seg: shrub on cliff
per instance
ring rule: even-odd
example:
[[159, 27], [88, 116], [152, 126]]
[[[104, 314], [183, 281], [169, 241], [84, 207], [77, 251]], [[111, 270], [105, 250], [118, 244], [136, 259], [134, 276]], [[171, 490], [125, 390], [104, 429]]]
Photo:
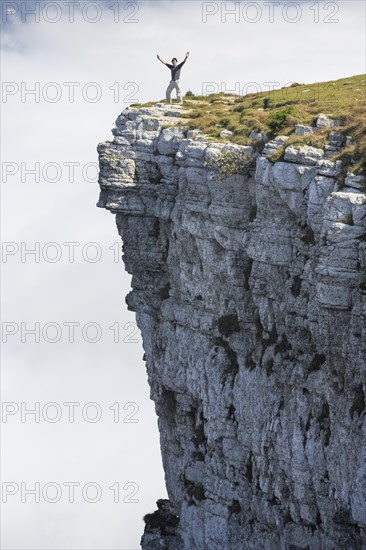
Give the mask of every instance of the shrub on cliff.
[[211, 159], [206, 161], [204, 165], [209, 169], [217, 172], [218, 178], [219, 180], [223, 180], [235, 174], [243, 174], [247, 173], [253, 162], [253, 156], [245, 153], [239, 153], [235, 151], [226, 149], [222, 149], [220, 153]]
[[267, 119], [267, 125], [275, 132], [276, 132], [285, 126], [287, 121], [288, 116], [293, 112], [293, 107], [289, 106], [284, 107], [284, 108], [270, 113]]

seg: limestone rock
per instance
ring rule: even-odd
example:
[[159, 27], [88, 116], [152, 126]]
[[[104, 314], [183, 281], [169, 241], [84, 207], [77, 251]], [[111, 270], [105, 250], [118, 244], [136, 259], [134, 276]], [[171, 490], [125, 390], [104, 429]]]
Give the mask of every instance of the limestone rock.
[[268, 135], [262, 132], [259, 132], [252, 130], [249, 135], [249, 139], [254, 140], [252, 141], [259, 142], [264, 141], [264, 142], [268, 141]]
[[202, 133], [203, 132], [199, 129], [194, 129], [192, 130], [188, 130], [186, 135], [188, 139], [189, 138], [194, 138], [198, 136], [198, 135]]
[[328, 137], [329, 144], [340, 148], [341, 147], [345, 146], [347, 141], [347, 137], [344, 133], [340, 132], [332, 131], [329, 134], [329, 139]]
[[321, 113], [321, 115], [320, 113], [316, 122], [316, 126], [319, 128], [328, 128], [332, 127], [341, 126], [343, 123], [343, 121], [338, 119], [333, 119], [329, 117], [332, 115], [329, 115]]
[[267, 142], [263, 150], [263, 155], [266, 156], [274, 152], [284, 145], [288, 139], [288, 136], [276, 136], [274, 139]]
[[349, 172], [346, 177], [345, 180], [345, 185], [352, 188], [356, 189], [360, 191], [366, 191], [366, 181], [364, 176], [354, 174]]
[[[100, 164], [99, 182], [101, 190], [98, 205], [116, 214], [117, 229], [123, 240], [123, 258], [126, 270], [132, 275], [131, 290], [126, 298], [127, 308], [136, 312], [136, 320], [142, 334], [148, 380], [157, 415], [163, 464], [169, 501], [159, 499], [157, 512], [148, 515], [141, 543], [143, 550], [223, 550], [366, 549], [366, 417], [365, 413], [366, 347], [366, 197], [363, 177], [348, 173], [344, 188], [338, 189], [340, 165], [326, 157], [323, 150], [307, 146], [286, 148], [283, 160], [270, 162], [268, 155], [286, 146], [287, 136], [280, 136], [266, 143], [262, 155], [242, 146], [195, 138], [179, 125], [178, 107], [158, 104], [150, 108], [124, 110], [117, 119], [113, 141], [98, 145]], [[253, 156], [255, 168], [220, 180], [211, 164], [224, 148]], [[332, 133], [329, 147], [339, 147], [344, 138]], [[337, 123], [320, 114], [318, 128]]]
[[294, 162], [309, 165], [315, 165], [318, 161], [324, 157], [324, 151], [321, 149], [306, 145], [301, 146], [288, 146], [285, 151], [284, 159], [290, 162]]
[[334, 177], [339, 175], [341, 171], [342, 163], [340, 160], [333, 162], [329, 160], [325, 159], [320, 159], [316, 164], [316, 170], [317, 174], [325, 176], [330, 176]]
[[233, 132], [225, 129], [222, 129], [220, 133], [220, 137], [225, 138], [229, 138], [233, 136]]
[[304, 135], [308, 135], [312, 134], [318, 129], [311, 126], [296, 124], [295, 127], [295, 135], [299, 135], [300, 136]]
[[149, 548], [149, 550], [182, 550], [182, 541], [177, 530], [179, 523], [179, 518], [175, 513], [174, 509], [169, 501], [165, 499], [159, 499], [157, 502], [157, 509], [154, 513], [145, 515], [145, 530], [141, 540], [141, 544], [142, 548]]

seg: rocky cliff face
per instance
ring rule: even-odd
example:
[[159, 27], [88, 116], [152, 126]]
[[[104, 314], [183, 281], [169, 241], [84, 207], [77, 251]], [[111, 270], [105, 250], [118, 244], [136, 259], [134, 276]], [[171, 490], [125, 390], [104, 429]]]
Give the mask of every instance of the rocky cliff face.
[[[125, 299], [129, 309], [134, 311], [142, 334], [148, 378], [158, 417], [162, 456], [169, 501], [158, 500], [158, 512], [148, 515], [141, 548], [246, 550], [366, 548], [366, 422], [365, 418], [366, 331], [366, 198], [363, 178], [349, 174], [341, 188], [336, 179], [341, 167], [330, 158], [343, 144], [346, 136], [332, 131], [326, 150], [288, 146], [282, 161], [272, 163], [266, 156], [286, 141], [281, 137], [267, 143], [261, 155], [244, 146], [213, 143], [179, 125], [180, 107], [159, 105], [146, 109], [125, 109], [116, 121], [113, 141], [99, 144], [101, 193], [98, 205], [116, 214], [117, 229], [122, 238], [125, 267], [132, 276], [132, 290]], [[211, 163], [225, 148], [240, 156], [253, 154], [253, 169], [221, 179]], [[332, 124], [326, 117], [319, 117], [318, 126]], [[314, 130], [298, 127], [298, 133]]]

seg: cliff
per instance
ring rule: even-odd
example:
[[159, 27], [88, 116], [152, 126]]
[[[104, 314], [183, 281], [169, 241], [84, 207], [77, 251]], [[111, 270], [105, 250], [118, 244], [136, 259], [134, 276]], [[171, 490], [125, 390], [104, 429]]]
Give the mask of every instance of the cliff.
[[[113, 141], [99, 144], [101, 194], [98, 205], [116, 214], [117, 229], [123, 241], [123, 258], [126, 270], [132, 274], [132, 289], [126, 297], [127, 308], [136, 312], [136, 321], [142, 334], [148, 379], [158, 419], [163, 464], [169, 501], [159, 500], [157, 512], [147, 515], [141, 548], [246, 550], [366, 548], [366, 438], [365, 393], [366, 353], [366, 199], [364, 178], [350, 173], [340, 182], [341, 163], [331, 159], [348, 138], [340, 132], [331, 130], [326, 148], [287, 146], [282, 160], [270, 161], [271, 153], [285, 144], [286, 136], [268, 140], [260, 153], [256, 147], [214, 142], [178, 123], [182, 107], [158, 104], [150, 108], [126, 109], [117, 118]], [[244, 168], [221, 174], [218, 168], [224, 150], [239, 159], [252, 159]], [[317, 126], [331, 126], [337, 123], [321, 114]], [[298, 126], [297, 133], [316, 130]]]

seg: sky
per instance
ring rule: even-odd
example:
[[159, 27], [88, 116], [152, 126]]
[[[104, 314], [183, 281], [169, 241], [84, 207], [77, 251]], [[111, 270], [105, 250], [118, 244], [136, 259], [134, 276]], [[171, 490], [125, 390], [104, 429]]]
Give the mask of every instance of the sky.
[[2, 512], [1, 547], [5, 550], [137, 550], [143, 530], [143, 515], [154, 510], [156, 499], [166, 497], [154, 405], [149, 396], [141, 338], [136, 328], [134, 313], [127, 310], [124, 299], [130, 288], [130, 278], [121, 261], [121, 244], [112, 214], [95, 206], [99, 196], [96, 144], [113, 138], [111, 131], [120, 112], [132, 103], [163, 99], [170, 76], [167, 68], [157, 62], [157, 53], [168, 63], [175, 56], [180, 62], [188, 50], [191, 54], [181, 73], [182, 92], [234, 91], [242, 95], [253, 88], [266, 90], [295, 82], [312, 83], [365, 73], [365, 5], [363, 1], [312, 2], [204, 2], [184, 0], [133, 2], [10, 2], [2, 1], [1, 77], [2, 263], [2, 420]]

